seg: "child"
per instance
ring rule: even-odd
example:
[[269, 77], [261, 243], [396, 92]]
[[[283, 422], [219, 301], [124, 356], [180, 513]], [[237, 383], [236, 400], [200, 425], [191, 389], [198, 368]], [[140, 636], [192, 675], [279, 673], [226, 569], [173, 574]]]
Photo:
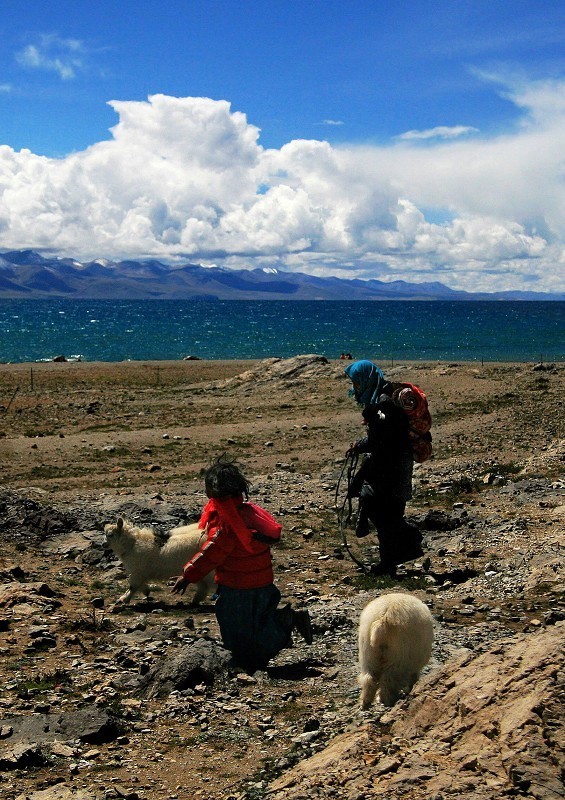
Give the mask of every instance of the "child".
[[247, 502], [249, 483], [234, 463], [219, 458], [205, 473], [205, 487], [209, 499], [198, 523], [207, 534], [206, 540], [196, 555], [185, 565], [182, 576], [178, 578], [172, 589], [173, 593], [183, 594], [189, 583], [196, 583], [215, 568], [218, 593], [215, 609], [224, 646], [232, 653], [234, 664], [251, 674], [257, 670], [264, 670], [270, 660], [291, 643], [291, 633], [295, 628], [309, 645], [312, 641], [311, 621], [307, 609], [295, 610], [289, 605], [279, 609], [280, 591], [275, 587], [270, 546], [279, 541], [282, 528], [268, 512], [252, 503]]
[[396, 565], [423, 555], [421, 544], [422, 538], [418, 529], [406, 521], [404, 516], [406, 503], [412, 495], [413, 454], [409, 431], [409, 423], [405, 412], [391, 399], [392, 385], [386, 381], [380, 369], [370, 361], [362, 360], [348, 366], [345, 371], [353, 385], [353, 395], [358, 403], [364, 407], [362, 413], [367, 429], [367, 435], [352, 445], [348, 453], [367, 454], [350, 487], [349, 497], [359, 497], [359, 510], [356, 533], [359, 538], [369, 535], [369, 521], [375, 525], [379, 541], [380, 563], [376, 571], [383, 574], [395, 574]]

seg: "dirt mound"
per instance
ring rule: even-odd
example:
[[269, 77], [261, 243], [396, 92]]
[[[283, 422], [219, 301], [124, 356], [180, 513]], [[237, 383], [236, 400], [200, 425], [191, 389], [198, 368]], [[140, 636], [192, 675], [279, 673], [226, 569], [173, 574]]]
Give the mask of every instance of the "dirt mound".
[[335, 367], [331, 365], [326, 357], [314, 354], [306, 354], [286, 359], [270, 358], [262, 361], [251, 369], [233, 377], [212, 384], [213, 388], [254, 387], [258, 385], [281, 384], [287, 387], [318, 377], [326, 377], [335, 371]]

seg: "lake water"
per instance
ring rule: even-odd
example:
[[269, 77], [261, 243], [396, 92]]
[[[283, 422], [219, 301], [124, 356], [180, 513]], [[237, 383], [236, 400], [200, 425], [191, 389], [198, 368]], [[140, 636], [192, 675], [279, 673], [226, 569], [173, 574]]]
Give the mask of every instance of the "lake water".
[[31, 362], [49, 360], [58, 355], [90, 361], [176, 360], [190, 355], [208, 359], [251, 359], [317, 353], [336, 359], [342, 352], [351, 353], [355, 359], [368, 358], [376, 361], [407, 360], [563, 361], [565, 354], [565, 302], [381, 302], [154, 300], [0, 300], [0, 362]]

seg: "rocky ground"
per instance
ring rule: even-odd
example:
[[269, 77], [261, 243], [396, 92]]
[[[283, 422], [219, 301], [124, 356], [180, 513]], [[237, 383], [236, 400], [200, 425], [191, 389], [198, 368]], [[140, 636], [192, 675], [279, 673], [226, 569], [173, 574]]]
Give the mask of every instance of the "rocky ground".
[[[426, 558], [405, 565], [396, 581], [373, 577], [360, 567], [377, 559], [374, 539], [356, 541], [350, 529], [340, 530], [335, 510], [344, 500], [344, 450], [361, 434], [360, 415], [348, 395], [342, 363], [306, 355], [285, 361], [0, 365], [0, 681], [0, 796], [9, 800], [98, 800], [120, 796], [132, 800], [260, 798], [454, 798], [473, 792], [477, 797], [558, 798], [563, 797], [564, 559], [564, 450], [561, 408], [565, 387], [565, 364], [382, 364], [388, 378], [415, 382], [426, 390], [434, 421], [434, 459], [416, 468], [409, 518], [420, 525], [425, 537]], [[271, 509], [284, 525], [284, 541], [275, 551], [276, 581], [285, 599], [308, 606], [314, 623], [315, 641], [310, 647], [299, 639], [263, 672], [250, 676], [229, 672], [210, 601], [197, 609], [157, 585], [152, 599], [121, 608], [114, 603], [125, 587], [125, 573], [104, 545], [103, 526], [121, 514], [162, 534], [175, 525], [196, 519], [203, 502], [202, 469], [221, 452], [238, 458], [253, 482], [253, 499]], [[359, 611], [374, 596], [391, 589], [413, 592], [431, 607], [436, 623], [433, 657], [413, 692], [389, 711], [377, 704], [368, 712], [359, 711], [356, 683], [356, 628]]]

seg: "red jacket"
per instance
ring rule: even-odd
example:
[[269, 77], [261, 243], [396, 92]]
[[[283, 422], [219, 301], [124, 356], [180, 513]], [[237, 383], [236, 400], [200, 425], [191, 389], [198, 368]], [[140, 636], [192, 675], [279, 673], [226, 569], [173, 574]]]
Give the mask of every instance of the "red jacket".
[[[238, 589], [261, 588], [274, 582], [270, 545], [264, 539], [276, 542], [280, 536], [281, 527], [267, 512], [251, 503], [243, 503], [243, 498], [227, 498], [221, 500], [211, 499], [204, 510], [199, 522], [200, 527], [208, 531], [207, 539], [199, 551], [184, 567], [183, 576], [190, 583], [197, 582], [210, 572], [215, 570], [215, 578], [218, 584]], [[253, 537], [257, 532], [261, 535], [261, 541]]]

